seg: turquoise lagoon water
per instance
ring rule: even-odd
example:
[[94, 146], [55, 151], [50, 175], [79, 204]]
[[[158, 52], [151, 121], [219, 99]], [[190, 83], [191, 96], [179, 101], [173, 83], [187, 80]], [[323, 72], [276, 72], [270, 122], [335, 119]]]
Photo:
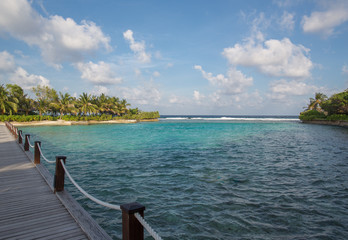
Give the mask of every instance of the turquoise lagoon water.
[[[242, 118], [168, 117], [152, 123], [76, 126], [58, 126], [22, 127], [23, 132], [32, 134], [31, 141], [42, 140], [42, 149], [47, 158], [54, 159], [56, 155], [66, 155], [69, 171], [80, 185], [91, 194], [100, 199], [115, 204], [127, 203], [136, 201], [146, 206], [145, 217], [152, 227], [165, 239], [348, 239], [348, 128], [302, 124], [294, 118]], [[82, 196], [72, 185], [68, 183], [68, 189], [79, 202], [114, 239], [121, 239], [121, 212], [101, 207]], [[47, 166], [52, 172], [54, 166]]]

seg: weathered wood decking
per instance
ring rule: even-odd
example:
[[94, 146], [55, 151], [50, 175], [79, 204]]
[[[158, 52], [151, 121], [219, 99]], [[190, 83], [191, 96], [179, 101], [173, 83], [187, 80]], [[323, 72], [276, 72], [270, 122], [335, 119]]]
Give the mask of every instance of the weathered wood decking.
[[47, 184], [48, 180], [42, 176], [43, 172], [48, 171], [42, 166], [36, 167], [29, 159], [27, 155], [16, 142], [5, 126], [0, 125], [0, 239], [90, 239], [111, 239], [76, 202], [71, 197], [66, 191], [58, 194], [53, 193], [51, 187]]

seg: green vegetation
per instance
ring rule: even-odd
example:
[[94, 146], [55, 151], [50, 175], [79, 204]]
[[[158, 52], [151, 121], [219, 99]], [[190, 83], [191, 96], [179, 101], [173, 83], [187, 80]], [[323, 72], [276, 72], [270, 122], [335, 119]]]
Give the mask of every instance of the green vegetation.
[[129, 108], [130, 104], [124, 99], [121, 100], [116, 97], [110, 97], [103, 94], [96, 96], [87, 93], [83, 93], [77, 98], [73, 97], [67, 93], [62, 93], [46, 86], [38, 86], [31, 89], [37, 98], [31, 100], [21, 87], [15, 84], [8, 84], [5, 86], [0, 84], [0, 121], [12, 121], [23, 122], [47, 120], [54, 121], [60, 119], [70, 121], [87, 121], [91, 120], [100, 121], [128, 119], [142, 120], [145, 119], [155, 119], [160, 117], [159, 112], [142, 112], [137, 108], [133, 109]]
[[348, 121], [348, 88], [344, 92], [338, 93], [333, 95], [329, 98], [325, 95], [321, 93], [316, 93], [314, 98], [310, 98], [310, 102], [308, 106], [305, 111], [300, 113], [299, 120], [309, 121], [316, 120], [339, 121]]

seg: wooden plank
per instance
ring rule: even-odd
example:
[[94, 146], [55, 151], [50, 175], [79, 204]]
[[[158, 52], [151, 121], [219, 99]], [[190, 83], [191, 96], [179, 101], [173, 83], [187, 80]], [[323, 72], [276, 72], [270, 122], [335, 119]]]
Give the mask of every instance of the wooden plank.
[[[59, 237], [64, 236], [65, 232], [65, 231], [69, 234], [70, 233], [75, 233], [77, 237], [81, 235], [81, 230], [79, 229], [77, 229], [72, 226], [69, 225], [65, 227], [65, 230], [64, 232], [57, 232], [61, 230], [61, 226], [57, 227], [54, 227], [46, 229], [39, 231], [34, 231], [36, 232], [29, 231], [25, 234], [20, 234], [21, 240], [40, 239], [62, 239]], [[9, 238], [10, 239], [18, 239], [17, 236]]]

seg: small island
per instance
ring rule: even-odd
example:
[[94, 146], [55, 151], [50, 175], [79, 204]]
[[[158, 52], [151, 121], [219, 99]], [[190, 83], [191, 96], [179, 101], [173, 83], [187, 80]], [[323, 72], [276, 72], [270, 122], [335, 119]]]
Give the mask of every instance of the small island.
[[24, 92], [23, 88], [15, 84], [8, 84], [5, 86], [0, 84], [0, 122], [8, 121], [16, 125], [69, 125], [82, 124], [84, 125], [106, 123], [133, 123], [141, 121], [157, 121], [160, 116], [158, 111], [150, 112], [144, 112], [136, 108], [129, 108], [130, 104], [125, 99], [121, 99], [117, 97], [111, 97], [104, 94], [97, 96], [83, 92], [78, 98], [72, 96], [68, 93], [59, 92], [47, 86], [38, 86], [31, 89], [37, 98], [32, 99]]
[[304, 123], [323, 124], [328, 125], [332, 125], [343, 126], [348, 127], [348, 88], [344, 91], [333, 95], [329, 98], [323, 93], [316, 93], [314, 98], [310, 98], [310, 102], [306, 108], [306, 110], [300, 113], [299, 119]]

